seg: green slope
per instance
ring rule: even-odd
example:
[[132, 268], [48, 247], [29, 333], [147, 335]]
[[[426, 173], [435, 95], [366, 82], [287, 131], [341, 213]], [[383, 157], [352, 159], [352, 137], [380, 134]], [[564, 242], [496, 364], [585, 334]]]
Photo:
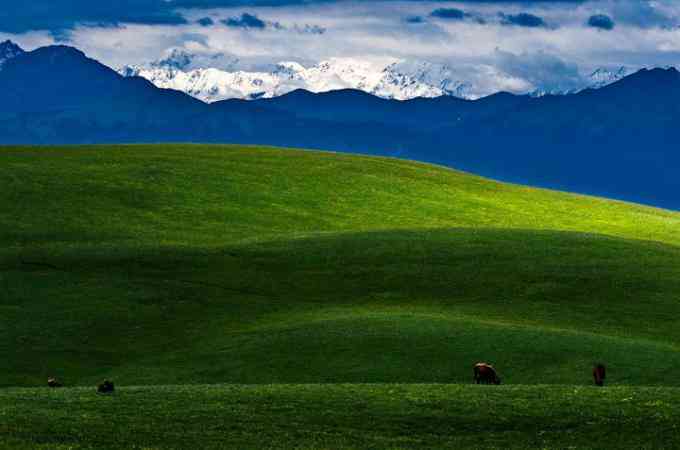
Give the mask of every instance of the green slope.
[[56, 374], [72, 385], [88, 384], [109, 375], [122, 384], [214, 383], [469, 382], [474, 361], [494, 361], [508, 384], [588, 384], [593, 361], [606, 361], [612, 384], [680, 386], [680, 331], [676, 325], [680, 302], [680, 214], [623, 203], [498, 183], [435, 166], [397, 160], [314, 152], [223, 146], [161, 146], [0, 149], [0, 386], [41, 386], [48, 375]]
[[602, 389], [591, 387], [502, 386], [497, 388], [453, 385], [353, 385], [173, 386], [129, 387], [112, 396], [98, 396], [89, 388], [73, 388], [57, 391], [42, 389], [0, 389], [0, 449], [161, 449], [173, 448], [204, 449], [414, 449], [510, 448], [667, 449], [680, 447], [678, 388], [638, 388], [622, 387]]

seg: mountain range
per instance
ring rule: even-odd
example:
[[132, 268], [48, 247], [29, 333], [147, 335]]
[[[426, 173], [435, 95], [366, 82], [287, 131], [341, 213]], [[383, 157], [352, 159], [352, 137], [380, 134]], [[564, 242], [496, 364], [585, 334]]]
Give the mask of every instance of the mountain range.
[[[311, 66], [304, 66], [297, 62], [287, 61], [278, 63], [269, 71], [252, 71], [236, 70], [237, 60], [227, 61], [224, 68], [211, 67], [217, 64], [225, 65], [223, 55], [201, 56], [174, 48], [167, 57], [147, 64], [123, 66], [117, 70], [124, 76], [139, 76], [147, 79], [159, 88], [169, 88], [182, 91], [206, 102], [211, 102], [233, 98], [252, 99], [276, 97], [298, 89], [303, 89], [316, 93], [342, 89], [354, 89], [363, 91], [382, 98], [404, 100], [422, 97], [436, 97], [445, 95], [468, 99], [478, 99], [490, 88], [477, 86], [452, 67], [446, 64], [418, 61], [387, 60], [380, 62], [371, 62], [350, 58], [332, 58]], [[598, 68], [583, 79], [582, 85], [566, 90], [533, 90], [529, 93], [535, 96], [572, 93], [588, 88], [599, 88], [617, 81], [631, 72], [625, 66], [614, 69]]]
[[[565, 95], [521, 96], [502, 92], [473, 101], [447, 96], [401, 101], [381, 98], [359, 90], [344, 89], [318, 94], [299, 89], [278, 97], [253, 100], [229, 99], [208, 104], [177, 90], [161, 89], [140, 76], [126, 77], [69, 46], [51, 46], [17, 54], [4, 61], [0, 75], [0, 144], [76, 144], [143, 142], [221, 142], [259, 144], [331, 150], [400, 157], [441, 164], [501, 180], [622, 199], [680, 210], [680, 153], [675, 144], [680, 138], [680, 73], [674, 69], [644, 69], [601, 88]], [[0, 55], [6, 54], [6, 43]]]
[[422, 62], [410, 63], [395, 60], [382, 63], [370, 62], [349, 58], [333, 58], [308, 67], [292, 61], [280, 62], [268, 71], [227, 70], [209, 67], [194, 67], [195, 56], [181, 51], [175, 51], [166, 58], [146, 65], [124, 66], [118, 71], [125, 76], [140, 76], [147, 79], [159, 87], [179, 90], [207, 102], [236, 98], [245, 99], [270, 98], [279, 96], [298, 89], [303, 89], [313, 92], [324, 92], [342, 89], [355, 89], [364, 91], [380, 97], [404, 100], [417, 97], [434, 97], [444, 95], [452, 95], [463, 98], [474, 97], [471, 84], [456, 80], [453, 70], [446, 65]]

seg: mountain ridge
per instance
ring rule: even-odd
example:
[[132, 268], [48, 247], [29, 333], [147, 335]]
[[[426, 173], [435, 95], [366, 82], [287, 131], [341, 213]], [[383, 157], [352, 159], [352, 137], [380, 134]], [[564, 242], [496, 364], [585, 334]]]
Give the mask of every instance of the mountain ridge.
[[127, 76], [143, 76], [159, 87], [167, 87], [181, 90], [207, 102], [213, 102], [232, 98], [251, 99], [276, 97], [300, 88], [315, 92], [322, 92], [350, 88], [364, 91], [383, 98], [400, 99], [446, 95], [470, 97], [469, 86], [464, 82], [451, 79], [452, 71], [447, 65], [420, 62], [415, 65], [391, 59], [388, 63], [375, 63], [349, 58], [334, 58], [306, 67], [294, 61], [283, 61], [276, 64], [269, 71], [249, 71], [230, 69], [225, 70], [203, 65], [191, 68], [193, 55], [183, 52], [174, 51], [166, 58], [143, 65], [120, 67], [117, 72]]
[[[494, 93], [481, 91], [453, 68], [445, 64], [416, 61], [402, 61], [396, 59], [381, 63], [373, 63], [351, 58], [333, 58], [306, 67], [295, 61], [284, 61], [276, 64], [268, 71], [255, 71], [238, 70], [234, 68], [238, 61], [228, 61], [225, 69], [211, 66], [215, 62], [178, 49], [173, 49], [167, 57], [147, 64], [121, 66], [117, 72], [127, 76], [141, 76], [150, 80], [158, 87], [178, 89], [209, 103], [233, 98], [248, 99], [274, 98], [300, 88], [317, 93], [345, 89], [356, 89], [387, 99], [404, 100], [421, 97], [451, 96], [468, 99], [477, 99]], [[630, 74], [630, 70], [624, 66], [613, 70], [599, 68], [584, 77], [582, 85], [566, 89], [530, 89], [525, 93], [533, 96], [556, 95], [575, 93], [588, 88], [601, 88]], [[195, 58], [201, 62], [194, 63]]]
[[317, 149], [398, 157], [445, 165], [499, 180], [608, 197], [680, 210], [680, 155], [671, 144], [680, 140], [680, 77], [674, 68], [642, 70], [599, 89], [589, 89], [575, 94], [534, 96], [499, 93], [472, 101], [449, 96], [403, 100], [384, 99], [359, 90], [345, 89], [318, 94], [300, 89], [272, 99], [228, 100], [207, 104], [178, 90], [160, 89], [144, 78], [123, 76], [74, 49], [61, 46], [26, 52], [7, 61], [0, 73], [0, 83], [7, 88], [0, 92], [0, 144], [68, 144], [150, 142], [189, 142], [255, 144]]

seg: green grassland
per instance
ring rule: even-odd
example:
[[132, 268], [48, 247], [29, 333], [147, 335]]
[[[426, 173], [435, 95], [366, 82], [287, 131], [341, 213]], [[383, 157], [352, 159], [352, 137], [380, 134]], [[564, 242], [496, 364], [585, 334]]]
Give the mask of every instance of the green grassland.
[[[680, 214], [619, 202], [500, 183], [435, 166], [399, 160], [317, 152], [229, 146], [165, 145], [0, 149], [0, 388], [0, 435], [10, 445], [107, 446], [92, 420], [115, 414], [116, 428], [133, 430], [116, 445], [171, 446], [164, 436], [183, 448], [202, 428], [190, 418], [221, 417], [207, 427], [204, 447], [216, 444], [235, 416], [255, 414], [253, 427], [236, 428], [229, 436], [243, 447], [374, 448], [453, 447], [471, 444], [488, 423], [487, 445], [559, 446], [554, 430], [565, 428], [582, 437], [632, 444], [646, 437], [656, 447], [669, 435], [657, 431], [676, 419], [680, 364]], [[122, 387], [112, 400], [78, 388], [54, 392], [37, 389], [53, 374], [71, 386], [90, 386], [106, 376]], [[471, 383], [471, 365], [481, 360], [495, 363], [507, 387], [485, 389], [451, 384]], [[593, 361], [607, 362], [610, 388], [602, 392], [587, 387]], [[287, 407], [299, 426], [286, 437], [272, 438], [285, 423]], [[67, 407], [81, 412], [76, 425], [61, 425], [58, 412]], [[623, 416], [631, 421], [628, 435], [610, 436]], [[284, 414], [267, 414], [258, 402], [262, 395]], [[260, 434], [255, 441], [238, 441], [238, 435]], [[485, 407], [479, 413], [466, 414], [475, 404]], [[196, 415], [183, 417], [179, 403]], [[506, 411], [520, 410], [517, 421]], [[406, 433], [423, 434], [409, 442]], [[319, 426], [300, 430], [307, 421]]]
[[552, 386], [502, 386], [497, 388], [459, 385], [384, 384], [333, 384], [329, 385], [202, 385], [129, 387], [112, 396], [95, 395], [91, 388], [75, 388], [53, 391], [45, 389], [0, 389], [0, 437], [0, 449], [45, 449], [70, 450], [95, 448], [290, 449], [399, 449], [526, 448], [677, 448], [679, 441], [680, 390], [676, 388], [608, 388]]

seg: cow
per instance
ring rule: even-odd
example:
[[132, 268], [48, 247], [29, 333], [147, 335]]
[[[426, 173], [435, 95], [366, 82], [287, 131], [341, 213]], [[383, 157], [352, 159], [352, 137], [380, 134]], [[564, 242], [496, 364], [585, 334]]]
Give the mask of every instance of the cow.
[[57, 379], [53, 377], [49, 378], [48, 377], [47, 383], [48, 387], [53, 388], [58, 388], [63, 386], [63, 384]]
[[115, 388], [114, 387], [114, 383], [109, 380], [105, 380], [97, 386], [97, 392], [101, 394], [104, 394], [113, 393]]
[[474, 373], [474, 382], [477, 384], [491, 384], [500, 385], [501, 381], [492, 365], [485, 363], [476, 363], [473, 369]]
[[593, 374], [594, 381], [596, 386], [604, 386], [604, 381], [606, 377], [606, 369], [604, 365], [605, 364], [596, 364], [593, 368], [592, 374]]

